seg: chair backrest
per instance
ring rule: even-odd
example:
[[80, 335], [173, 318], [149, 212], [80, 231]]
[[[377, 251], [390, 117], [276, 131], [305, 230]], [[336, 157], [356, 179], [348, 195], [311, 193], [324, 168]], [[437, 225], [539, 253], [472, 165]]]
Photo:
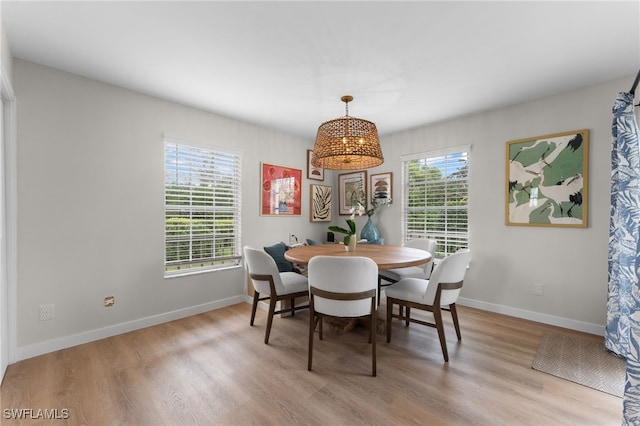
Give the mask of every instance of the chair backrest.
[[404, 243], [404, 246], [423, 250], [429, 252], [432, 256], [432, 260], [425, 264], [420, 266], [424, 269], [426, 275], [428, 278], [433, 268], [433, 258], [437, 245], [437, 241], [432, 239], [416, 238], [418, 239], [412, 239]]
[[[267, 253], [265, 251], [248, 246], [244, 246], [243, 250], [247, 268], [250, 275], [259, 275], [272, 276], [275, 286], [276, 294], [282, 294], [284, 289], [278, 268], [274, 259]], [[269, 281], [265, 280], [258, 280], [251, 278], [255, 291], [265, 295], [270, 295], [271, 291]]]
[[[433, 304], [439, 283], [457, 283], [463, 281], [466, 273], [470, 258], [470, 251], [467, 249], [462, 249], [448, 256], [443, 259], [437, 264], [432, 273], [423, 300], [424, 304]], [[459, 288], [448, 290], [442, 290], [440, 302], [441, 305], [448, 305], [456, 302], [461, 289]]]
[[[337, 293], [357, 293], [372, 290], [377, 293], [378, 271], [376, 263], [370, 258], [354, 256], [345, 257], [339, 256], [319, 256], [311, 257], [308, 266], [308, 278], [309, 286], [325, 291]], [[314, 296], [314, 310], [328, 315], [347, 317], [356, 317], [371, 314], [371, 299], [349, 300], [333, 300]]]

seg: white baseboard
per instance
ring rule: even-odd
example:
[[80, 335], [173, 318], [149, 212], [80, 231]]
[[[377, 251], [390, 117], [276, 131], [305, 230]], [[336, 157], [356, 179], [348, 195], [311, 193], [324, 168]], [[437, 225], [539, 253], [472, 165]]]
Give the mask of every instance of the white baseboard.
[[17, 358], [16, 362], [22, 360], [74, 346], [87, 343], [132, 331], [167, 322], [179, 319], [236, 304], [241, 303], [246, 300], [244, 296], [236, 296], [230, 298], [173, 311], [93, 330], [73, 335], [67, 336], [17, 348], [16, 352]]
[[524, 319], [560, 327], [587, 333], [604, 336], [605, 332], [605, 326], [570, 319], [531, 311], [524, 310], [507, 306], [489, 303], [472, 299], [462, 298], [458, 298], [457, 304], [474, 308], [506, 315]]
[[[536, 312], [524, 310], [507, 306], [489, 303], [472, 299], [462, 298], [458, 298], [457, 305], [466, 306], [479, 309], [542, 323], [601, 336], [605, 335], [605, 326], [601, 325], [588, 323]], [[265, 302], [260, 302], [258, 307], [268, 311], [268, 306]], [[252, 297], [246, 296], [245, 301], [250, 304], [252, 303]]]
[[[139, 319], [94, 330], [16, 348], [17, 361], [23, 360], [44, 354], [136, 330], [221, 308], [243, 302], [252, 304], [252, 297], [246, 296], [236, 296], [230, 298]], [[605, 326], [549, 315], [471, 299], [459, 298], [457, 304], [538, 322], [592, 334], [604, 336]], [[267, 310], [267, 304], [261, 302], [258, 308]]]

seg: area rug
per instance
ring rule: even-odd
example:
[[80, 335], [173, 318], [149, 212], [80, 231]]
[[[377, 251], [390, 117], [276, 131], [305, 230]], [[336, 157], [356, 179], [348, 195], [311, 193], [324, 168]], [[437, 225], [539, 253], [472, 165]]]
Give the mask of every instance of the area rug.
[[624, 393], [626, 363], [624, 359], [618, 357], [605, 349], [604, 342], [600, 343], [552, 332], [545, 332], [542, 336], [532, 365], [533, 369], [565, 379], [622, 398]]

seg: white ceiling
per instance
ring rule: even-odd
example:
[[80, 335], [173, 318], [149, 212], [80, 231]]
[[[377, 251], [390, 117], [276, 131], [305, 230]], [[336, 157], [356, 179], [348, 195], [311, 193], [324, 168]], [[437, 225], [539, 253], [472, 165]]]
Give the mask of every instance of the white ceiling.
[[498, 2], [473, 1], [349, 2], [142, 1], [114, 2], [107, 1], [43, 2], [2, 0], [1, 16], [13, 56], [184, 104], [313, 139], [319, 123], [344, 115], [343, 94], [354, 95], [349, 114], [376, 122], [380, 134], [388, 133], [471, 113], [493, 109], [637, 73], [640, 68], [640, 1]]

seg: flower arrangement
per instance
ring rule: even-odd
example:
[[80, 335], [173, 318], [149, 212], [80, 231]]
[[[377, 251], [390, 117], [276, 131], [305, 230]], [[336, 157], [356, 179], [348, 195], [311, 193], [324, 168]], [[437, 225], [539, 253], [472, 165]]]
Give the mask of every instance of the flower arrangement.
[[380, 199], [376, 198], [370, 203], [366, 209], [366, 213], [368, 217], [371, 217], [379, 207], [386, 205], [391, 203], [391, 198], [382, 198]]
[[356, 235], [356, 225], [354, 220], [356, 212], [360, 216], [366, 211], [365, 207], [361, 204], [357, 202], [357, 206], [354, 206], [349, 210], [351, 214], [350, 218], [346, 220], [349, 229], [344, 228], [336, 226], [329, 226], [329, 231], [337, 232], [345, 234], [343, 241], [346, 246], [348, 246], [351, 240], [351, 237]]

